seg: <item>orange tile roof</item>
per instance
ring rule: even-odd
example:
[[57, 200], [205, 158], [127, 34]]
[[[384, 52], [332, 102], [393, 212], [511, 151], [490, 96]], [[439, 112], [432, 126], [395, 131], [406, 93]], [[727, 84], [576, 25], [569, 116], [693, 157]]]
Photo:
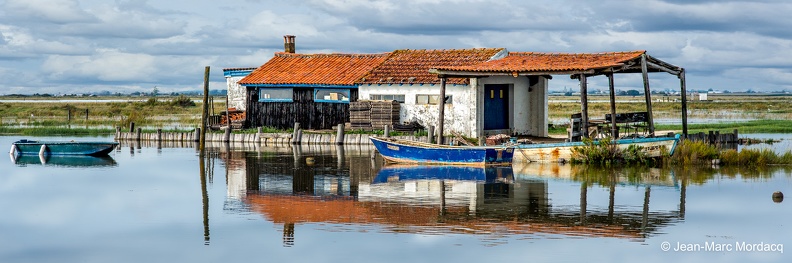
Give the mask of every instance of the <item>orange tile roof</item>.
[[380, 64], [388, 57], [388, 53], [374, 54], [306, 54], [276, 53], [274, 57], [238, 82], [243, 85], [262, 84], [301, 84], [324, 85], [354, 85], [363, 76], [376, 66]]
[[[397, 50], [391, 53], [387, 60], [375, 68], [368, 74], [364, 76], [360, 83], [365, 84], [420, 84], [439, 83], [440, 81], [436, 74], [429, 73], [429, 69], [440, 67], [454, 67], [478, 64], [489, 60], [497, 54], [506, 49], [500, 48], [477, 48], [472, 49], [432, 50]], [[462, 84], [467, 83], [467, 79], [448, 79], [448, 83], [457, 84]]]
[[619, 66], [625, 62], [639, 57], [646, 52], [640, 49], [640, 51], [618, 52], [590, 53], [551, 53], [529, 52], [511, 52], [504, 58], [485, 62], [473, 65], [447, 66], [438, 66], [433, 68], [443, 70], [485, 72], [527, 72], [550, 71], [571, 71], [597, 69]]

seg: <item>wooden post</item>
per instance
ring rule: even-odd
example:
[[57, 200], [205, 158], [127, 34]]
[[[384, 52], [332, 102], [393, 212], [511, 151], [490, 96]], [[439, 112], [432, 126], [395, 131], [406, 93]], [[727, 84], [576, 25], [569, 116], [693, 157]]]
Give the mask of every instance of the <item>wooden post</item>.
[[85, 109], [85, 119], [87, 122], [89, 114], [89, 109]]
[[201, 136], [202, 132], [200, 131], [203, 130], [199, 127], [195, 129], [193, 139], [194, 142], [199, 142], [201, 140]]
[[439, 99], [439, 114], [438, 118], [437, 137], [437, 144], [444, 144], [443, 136], [444, 132], [444, 111], [445, 103], [446, 77], [441, 75], [440, 79], [441, 83]]
[[160, 142], [162, 141], [162, 129], [160, 128], [158, 128], [156, 132], [157, 132], [157, 141]]
[[643, 80], [645, 97], [647, 110], [647, 121], [649, 132], [649, 137], [655, 137], [655, 130], [653, 120], [653, 116], [651, 99], [651, 95], [648, 76], [647, 58], [646, 54], [642, 54], [641, 59], [641, 64]]
[[606, 74], [607, 78], [608, 76], [609, 84], [610, 98], [610, 102], [611, 120], [610, 118], [611, 126], [611, 134], [613, 139], [618, 139], [619, 135], [618, 132], [618, 128], [616, 125], [616, 114], [615, 95], [615, 91], [614, 78], [613, 73]]
[[142, 136], [142, 128], [137, 128], [136, 137], [136, 141], [140, 141]]
[[585, 74], [580, 74], [579, 77], [580, 82], [581, 110], [581, 131], [583, 137], [588, 138], [588, 122], [589, 118], [588, 114], [587, 91], [587, 78]]
[[432, 125], [431, 124], [428, 128], [427, 141], [429, 143], [433, 143], [434, 141], [434, 131], [435, 127]]
[[120, 137], [121, 132], [121, 128], [120, 126], [116, 126], [116, 130], [115, 135], [116, 139], [119, 139]]
[[739, 143], [738, 130], [739, 129], [734, 129], [733, 132], [733, 137], [734, 143]]
[[680, 72], [678, 76], [680, 80], [681, 91], [682, 109], [681, 108], [682, 114], [682, 119], [683, 133], [686, 137], [688, 134], [687, 109], [686, 83], [685, 76], [685, 71], [683, 67]]
[[204, 81], [203, 102], [202, 111], [200, 132], [199, 147], [201, 157], [203, 157], [205, 150], [206, 134], [208, 111], [209, 80], [210, 68], [211, 67], [207, 66], [205, 68]]
[[67, 107], [67, 121], [69, 121], [70, 122], [72, 118], [72, 112], [70, 107], [69, 106], [68, 104]]
[[714, 133], [711, 129], [709, 132], [708, 130], [708, 137], [707, 137], [709, 145], [710, 144], [714, 144], [715, 142]]
[[299, 133], [300, 128], [300, 124], [299, 122], [295, 122], [294, 127], [292, 138], [291, 140], [291, 144], [300, 144], [300, 131]]
[[336, 143], [337, 144], [341, 145], [344, 144], [344, 124], [342, 123], [343, 124], [338, 124], [337, 128]]
[[131, 133], [135, 132], [135, 124], [134, 122], [130, 122], [129, 132]]
[[389, 125], [385, 125], [384, 128], [384, 136], [385, 138], [389, 138], [390, 136], [390, 127]]
[[226, 143], [230, 142], [231, 128], [231, 126], [229, 125], [226, 127], [225, 127], [223, 139], [222, 141]]

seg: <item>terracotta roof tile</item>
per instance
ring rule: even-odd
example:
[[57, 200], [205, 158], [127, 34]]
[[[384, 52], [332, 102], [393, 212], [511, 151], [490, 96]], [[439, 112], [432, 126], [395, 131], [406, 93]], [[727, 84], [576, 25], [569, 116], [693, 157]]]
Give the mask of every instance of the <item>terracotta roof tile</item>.
[[302, 84], [325, 85], [354, 85], [363, 76], [376, 66], [380, 64], [387, 58], [389, 53], [373, 54], [306, 54], [276, 53], [274, 57], [238, 82], [243, 85], [264, 84]]
[[[387, 60], [373, 69], [370, 73], [364, 76], [360, 83], [365, 84], [422, 84], [439, 83], [440, 81], [436, 74], [429, 73], [429, 69], [440, 67], [453, 67], [477, 64], [491, 59], [497, 54], [506, 49], [500, 48], [477, 48], [472, 49], [432, 50], [397, 50], [391, 53]], [[448, 79], [448, 83], [457, 84], [462, 84], [467, 83], [467, 79]]]
[[485, 62], [473, 65], [447, 66], [439, 66], [434, 68], [441, 70], [472, 71], [485, 72], [526, 72], [549, 71], [565, 71], [598, 69], [622, 65], [625, 61], [636, 59], [646, 52], [642, 51], [616, 52], [592, 53], [550, 53], [528, 52], [511, 52], [504, 58]]

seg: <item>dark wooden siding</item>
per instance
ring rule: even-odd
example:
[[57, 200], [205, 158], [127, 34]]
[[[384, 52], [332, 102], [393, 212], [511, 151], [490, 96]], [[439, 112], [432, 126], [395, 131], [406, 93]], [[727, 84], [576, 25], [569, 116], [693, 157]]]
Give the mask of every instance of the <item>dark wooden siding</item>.
[[[349, 104], [345, 103], [322, 103], [314, 102], [313, 97], [314, 88], [294, 88], [294, 102], [259, 102], [258, 88], [249, 87], [247, 90], [247, 100], [246, 127], [272, 127], [282, 129], [286, 129], [293, 128], [295, 122], [299, 122], [301, 127], [305, 129], [329, 129], [338, 124], [342, 124], [349, 121]], [[356, 101], [358, 96], [358, 89], [350, 89], [350, 101]]]

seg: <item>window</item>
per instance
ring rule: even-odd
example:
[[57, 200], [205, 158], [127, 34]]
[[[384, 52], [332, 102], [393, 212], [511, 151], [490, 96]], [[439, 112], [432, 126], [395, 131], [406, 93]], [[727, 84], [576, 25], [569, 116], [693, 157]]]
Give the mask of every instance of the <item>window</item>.
[[405, 95], [385, 94], [371, 94], [369, 99], [376, 100], [394, 100], [399, 102], [400, 103], [404, 103], [405, 101]]
[[349, 103], [350, 99], [350, 89], [316, 89], [314, 92], [314, 101], [317, 102], [340, 103]]
[[260, 88], [259, 93], [259, 102], [293, 102], [293, 88]]
[[[435, 105], [439, 104], [439, 95], [417, 95], [416, 100], [416, 104], [423, 105]], [[446, 104], [452, 104], [452, 96], [447, 94], [446, 99]]]

